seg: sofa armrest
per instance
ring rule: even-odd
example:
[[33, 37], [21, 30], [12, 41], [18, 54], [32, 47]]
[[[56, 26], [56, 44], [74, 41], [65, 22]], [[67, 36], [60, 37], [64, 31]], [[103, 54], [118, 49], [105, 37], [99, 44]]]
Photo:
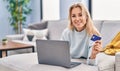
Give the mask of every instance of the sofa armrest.
[[24, 34], [17, 34], [13, 35], [6, 35], [6, 38], [9, 40], [23, 40]]
[[115, 71], [120, 71], [120, 52], [117, 52], [115, 56]]

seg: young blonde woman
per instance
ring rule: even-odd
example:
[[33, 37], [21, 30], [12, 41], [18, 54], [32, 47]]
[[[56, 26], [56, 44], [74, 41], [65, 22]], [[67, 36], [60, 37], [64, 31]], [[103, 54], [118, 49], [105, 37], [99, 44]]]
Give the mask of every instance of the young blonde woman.
[[100, 34], [94, 25], [89, 13], [86, 7], [81, 3], [77, 3], [75, 4], [74, 4], [70, 7], [69, 12], [69, 27], [68, 27], [64, 30], [62, 34], [62, 38], [60, 39], [67, 41], [69, 41], [70, 47], [70, 51], [72, 59], [73, 58], [87, 58], [87, 63], [90, 64], [94, 65], [96, 64], [95, 61], [96, 56], [101, 50], [102, 49], [101, 40], [94, 41], [96, 42], [93, 45], [89, 42], [92, 40], [90, 40], [93, 34], [100, 36]]

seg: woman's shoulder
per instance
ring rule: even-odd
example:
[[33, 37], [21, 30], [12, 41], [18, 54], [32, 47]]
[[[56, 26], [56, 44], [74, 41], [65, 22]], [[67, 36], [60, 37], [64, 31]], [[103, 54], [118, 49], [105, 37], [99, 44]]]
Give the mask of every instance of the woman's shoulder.
[[67, 40], [68, 41], [69, 40], [70, 32], [71, 30], [69, 28], [65, 28], [63, 32], [62, 33], [61, 39], [63, 40]]
[[69, 33], [73, 30], [68, 29], [70, 28], [65, 28], [63, 32], [64, 33]]

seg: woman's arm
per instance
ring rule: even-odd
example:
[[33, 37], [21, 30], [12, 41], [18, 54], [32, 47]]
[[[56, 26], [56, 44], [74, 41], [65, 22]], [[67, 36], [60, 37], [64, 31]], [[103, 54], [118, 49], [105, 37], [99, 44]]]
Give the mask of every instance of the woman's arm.
[[100, 40], [97, 40], [94, 44], [94, 45], [90, 47], [88, 56], [87, 60], [87, 64], [92, 65], [97, 65], [96, 55], [102, 50], [102, 45]]

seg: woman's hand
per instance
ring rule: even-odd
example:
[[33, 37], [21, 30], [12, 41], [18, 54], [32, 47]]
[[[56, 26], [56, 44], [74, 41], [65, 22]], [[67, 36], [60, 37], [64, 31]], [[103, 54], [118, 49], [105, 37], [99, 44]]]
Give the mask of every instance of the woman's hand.
[[101, 40], [99, 40], [95, 41], [95, 44], [93, 46], [94, 50], [98, 51], [98, 52], [102, 51], [102, 45]]
[[95, 59], [97, 54], [101, 51], [102, 51], [102, 45], [101, 40], [97, 40], [97, 42], [96, 40], [92, 48], [92, 53], [90, 57], [90, 59]]

